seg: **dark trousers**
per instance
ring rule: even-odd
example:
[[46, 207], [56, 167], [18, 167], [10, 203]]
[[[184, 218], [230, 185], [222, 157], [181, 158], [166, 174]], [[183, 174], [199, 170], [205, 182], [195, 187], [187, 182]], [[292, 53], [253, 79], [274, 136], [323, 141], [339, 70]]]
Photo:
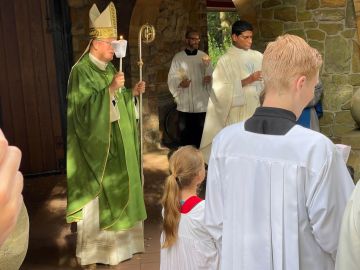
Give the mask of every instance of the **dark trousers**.
[[180, 139], [180, 143], [182, 146], [187, 145], [193, 145], [197, 148], [201, 147], [200, 146], [202, 134], [203, 131], [206, 114], [206, 112], [192, 113], [184, 112], [180, 112], [179, 110], [179, 125]]

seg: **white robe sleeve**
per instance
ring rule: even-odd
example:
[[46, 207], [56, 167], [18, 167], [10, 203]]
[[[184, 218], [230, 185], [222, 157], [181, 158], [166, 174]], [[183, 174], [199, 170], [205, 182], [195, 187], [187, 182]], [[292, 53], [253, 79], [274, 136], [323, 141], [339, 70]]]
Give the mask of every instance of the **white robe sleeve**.
[[186, 71], [186, 67], [182, 67], [181, 65], [182, 61], [180, 61], [179, 56], [175, 55], [172, 61], [170, 69], [168, 75], [168, 86], [171, 93], [175, 99], [179, 96], [181, 90], [182, 90], [179, 86], [180, 82], [185, 78], [188, 77]]
[[347, 205], [344, 215], [342, 223], [340, 236], [338, 250], [336, 260], [336, 270], [358, 270], [360, 267], [360, 207], [360, 181], [359, 181]]
[[[221, 244], [222, 240], [223, 218], [223, 189], [221, 183], [221, 177], [219, 171], [219, 167], [218, 160], [214, 158], [213, 153], [210, 157], [209, 168], [207, 179], [206, 192], [205, 218], [205, 225], [209, 233], [216, 243], [220, 256], [221, 258], [221, 250], [222, 246]], [[216, 152], [216, 144], [215, 142], [212, 152]]]
[[317, 174], [317, 178], [308, 198], [306, 203], [308, 210], [311, 225], [313, 229], [313, 234], [320, 247], [326, 252], [330, 254], [335, 261], [338, 243], [338, 238], [340, 231], [341, 220], [348, 198], [354, 187], [354, 185], [346, 166], [339, 152], [334, 149], [328, 158], [319, 174]]

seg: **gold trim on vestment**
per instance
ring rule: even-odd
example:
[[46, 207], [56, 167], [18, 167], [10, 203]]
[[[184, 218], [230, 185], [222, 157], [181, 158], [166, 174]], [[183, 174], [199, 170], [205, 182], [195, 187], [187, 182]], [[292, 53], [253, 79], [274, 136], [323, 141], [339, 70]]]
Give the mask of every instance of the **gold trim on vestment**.
[[[108, 135], [109, 133], [108, 140], [108, 144], [106, 157], [103, 168], [101, 178], [99, 184], [100, 187], [98, 193], [93, 198], [78, 209], [68, 214], [67, 215], [66, 217], [70, 216], [78, 212], [83, 210], [83, 209], [89, 202], [97, 197], [98, 197], [101, 192], [102, 188], [102, 184], [105, 172], [109, 154], [111, 139], [111, 123], [109, 119], [109, 128]], [[83, 216], [81, 219], [76, 218], [74, 222], [78, 222], [82, 220], [83, 220]], [[108, 90], [109, 98], [110, 98], [109, 88]], [[107, 82], [107, 79], [106, 80]]]
[[[122, 216], [129, 204], [131, 192], [130, 191], [130, 178], [128, 173], [128, 199], [118, 218], [116, 218], [112, 224], [106, 227], [102, 228], [100, 228], [106, 230], [110, 228], [118, 222]], [[117, 121], [119, 128], [120, 133], [121, 133], [120, 120], [119, 118]], [[133, 226], [127, 229], [117, 230], [118, 231], [123, 231], [130, 230], [128, 229], [135, 227]], [[126, 149], [124, 146], [124, 152], [126, 158]], [[125, 159], [126, 167], [127, 165], [127, 160], [125, 157]], [[124, 97], [121, 98], [125, 101], [124, 98]], [[125, 105], [126, 107], [126, 104], [124, 101]], [[121, 92], [121, 87], [120, 90]]]

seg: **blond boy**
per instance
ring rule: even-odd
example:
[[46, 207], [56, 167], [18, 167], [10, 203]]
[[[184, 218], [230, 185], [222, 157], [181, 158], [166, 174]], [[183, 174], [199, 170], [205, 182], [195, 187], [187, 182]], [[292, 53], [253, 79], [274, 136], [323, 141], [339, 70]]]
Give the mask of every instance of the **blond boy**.
[[221, 269], [241, 269], [246, 270], [283, 269], [316, 270], [334, 269], [334, 261], [336, 253], [341, 219], [347, 200], [354, 186], [343, 159], [332, 142], [321, 134], [295, 124], [303, 109], [314, 96], [314, 88], [317, 83], [322, 60], [318, 51], [312, 48], [302, 38], [291, 35], [284, 35], [269, 43], [264, 53], [262, 72], [265, 88], [265, 96], [263, 107], [258, 108], [252, 117], [246, 121], [227, 127], [215, 137], [210, 158], [207, 184], [205, 221], [209, 230], [221, 248]]

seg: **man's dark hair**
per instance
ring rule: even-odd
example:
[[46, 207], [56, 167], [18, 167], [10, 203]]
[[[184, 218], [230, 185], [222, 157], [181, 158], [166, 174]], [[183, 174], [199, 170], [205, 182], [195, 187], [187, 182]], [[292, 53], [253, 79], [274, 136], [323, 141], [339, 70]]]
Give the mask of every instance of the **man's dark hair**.
[[194, 34], [198, 34], [200, 33], [196, 30], [192, 28], [188, 28], [185, 34], [185, 38], [189, 38], [190, 35], [196, 33]]
[[242, 20], [237, 20], [237, 21], [233, 23], [232, 28], [232, 34], [238, 35], [237, 36], [246, 31], [253, 31], [253, 27], [249, 22]]

